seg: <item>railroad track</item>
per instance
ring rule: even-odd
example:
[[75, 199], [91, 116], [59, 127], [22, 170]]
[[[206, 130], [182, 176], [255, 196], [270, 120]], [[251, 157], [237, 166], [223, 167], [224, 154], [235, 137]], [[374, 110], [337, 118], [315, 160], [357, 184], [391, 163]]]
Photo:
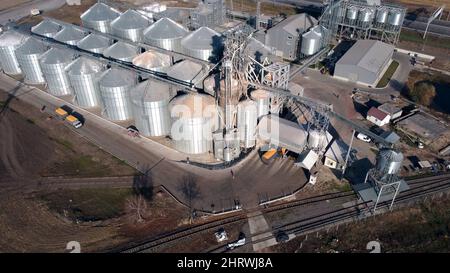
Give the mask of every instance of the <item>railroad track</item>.
[[[264, 237], [256, 241], [249, 242], [246, 244], [252, 244], [264, 241], [275, 237], [274, 234], [278, 231], [283, 231], [298, 235], [309, 233], [342, 222], [365, 218], [369, 216], [373, 215], [371, 206], [368, 205], [372, 202], [358, 202], [358, 203], [307, 218], [291, 222], [277, 227], [273, 227], [271, 236]], [[221, 227], [230, 224], [235, 224], [247, 221], [247, 217], [245, 213], [236, 215], [191, 227], [181, 229], [161, 235], [148, 241], [143, 242], [131, 247], [118, 250], [124, 253], [143, 253], [154, 252], [163, 247], [167, 247], [198, 234], [215, 231]], [[434, 193], [446, 191], [450, 188], [450, 174], [446, 174], [438, 176], [419, 178], [408, 181], [408, 183], [417, 186], [403, 192], [396, 198], [396, 204], [408, 202]], [[300, 206], [304, 206], [329, 200], [334, 200], [356, 196], [353, 191], [340, 191], [306, 198], [285, 203], [272, 205], [263, 209], [263, 213], [273, 213]], [[226, 245], [222, 245], [209, 252], [223, 250], [219, 252], [227, 252]], [[379, 203], [378, 208], [387, 208], [391, 202], [388, 201]], [[253, 237], [261, 234], [252, 234]]]

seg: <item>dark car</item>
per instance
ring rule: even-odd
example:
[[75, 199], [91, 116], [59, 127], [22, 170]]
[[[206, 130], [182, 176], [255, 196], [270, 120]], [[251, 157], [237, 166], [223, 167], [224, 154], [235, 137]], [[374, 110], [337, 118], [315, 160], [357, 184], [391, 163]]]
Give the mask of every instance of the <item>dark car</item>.
[[287, 242], [289, 240], [289, 236], [285, 233], [287, 232], [282, 231], [278, 231], [275, 236], [276, 241], [280, 243], [283, 242]]

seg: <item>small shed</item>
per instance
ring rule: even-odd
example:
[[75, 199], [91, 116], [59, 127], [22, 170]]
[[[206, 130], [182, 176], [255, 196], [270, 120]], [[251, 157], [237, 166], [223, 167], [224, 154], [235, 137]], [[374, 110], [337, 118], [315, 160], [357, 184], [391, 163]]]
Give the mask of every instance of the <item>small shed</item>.
[[384, 125], [389, 123], [391, 117], [390, 114], [387, 113], [378, 109], [378, 108], [373, 107], [368, 111], [366, 119], [379, 126], [384, 126]]

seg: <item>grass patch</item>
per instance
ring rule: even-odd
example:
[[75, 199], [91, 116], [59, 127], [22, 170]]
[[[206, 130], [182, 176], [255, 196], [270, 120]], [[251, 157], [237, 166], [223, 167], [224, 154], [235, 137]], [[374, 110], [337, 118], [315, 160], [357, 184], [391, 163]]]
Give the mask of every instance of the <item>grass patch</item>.
[[53, 210], [66, 217], [72, 220], [87, 221], [93, 221], [104, 220], [114, 218], [119, 216], [123, 213], [126, 200], [133, 195], [132, 189], [100, 188], [102, 189], [83, 189], [71, 190], [65, 189], [43, 194], [38, 197], [45, 201], [51, 210]]
[[[450, 40], [449, 38], [439, 37], [431, 34], [427, 34], [425, 44], [427, 46], [441, 48], [450, 49]], [[409, 42], [420, 43], [420, 44], [424, 43], [423, 36], [423, 34], [413, 31], [406, 30], [402, 30], [401, 34], [400, 35], [400, 41], [405, 41]]]
[[50, 139], [56, 142], [61, 145], [67, 149], [72, 151], [75, 152], [74, 147], [73, 149], [73, 144], [69, 141], [64, 139], [54, 138], [50, 137]]
[[392, 61], [390, 65], [378, 83], [376, 87], [377, 88], [382, 88], [386, 87], [393, 75], [397, 69], [399, 65], [400, 64], [396, 61]]
[[92, 157], [87, 155], [80, 155], [72, 158], [64, 162], [58, 163], [56, 167], [62, 171], [62, 174], [68, 175], [85, 176], [105, 176], [109, 175], [110, 171], [109, 167], [104, 165], [100, 162], [94, 161]]

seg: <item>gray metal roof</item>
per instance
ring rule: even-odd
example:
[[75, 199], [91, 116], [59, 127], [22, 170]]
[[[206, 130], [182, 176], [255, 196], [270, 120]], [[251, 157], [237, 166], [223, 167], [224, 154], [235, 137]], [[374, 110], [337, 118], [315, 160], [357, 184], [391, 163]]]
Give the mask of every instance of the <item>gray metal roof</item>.
[[136, 81], [136, 74], [133, 72], [129, 70], [117, 68], [110, 68], [110, 69], [106, 71], [103, 75], [100, 80], [100, 85], [106, 87], [113, 87], [124, 86], [133, 85]]
[[64, 49], [54, 48], [52, 48], [49, 50], [41, 56], [40, 60], [44, 63], [49, 64], [54, 64], [65, 63], [69, 62], [74, 58], [74, 54], [72, 51]]
[[123, 42], [119, 41], [107, 48], [102, 54], [106, 57], [110, 57], [118, 59], [121, 59], [133, 57], [133, 58], [138, 54], [139, 48], [133, 45]]
[[339, 65], [354, 65], [362, 68], [368, 71], [376, 73], [381, 70], [384, 63], [387, 58], [389, 58], [394, 49], [394, 45], [387, 44], [380, 41], [374, 40], [358, 40], [339, 60], [337, 63]]
[[147, 28], [144, 32], [144, 36], [148, 36], [152, 39], [164, 39], [177, 38], [184, 37], [188, 32], [183, 26], [177, 23], [171, 19], [165, 17], [160, 19], [156, 22]]
[[13, 31], [6, 31], [0, 35], [0, 46], [13, 46], [21, 44], [26, 38], [25, 36], [17, 32]]
[[75, 75], [86, 75], [98, 73], [98, 72], [102, 71], [103, 67], [102, 63], [98, 61], [87, 58], [82, 56], [78, 58], [65, 68], [70, 74]]
[[54, 39], [60, 41], [71, 41], [80, 40], [86, 36], [87, 34], [86, 32], [74, 26], [66, 26], [54, 36]]
[[133, 101], [139, 101], [151, 102], [165, 100], [170, 100], [170, 90], [169, 85], [158, 81], [147, 80], [147, 81], [142, 82], [135, 86], [131, 91], [131, 97]]
[[43, 53], [48, 50], [48, 46], [32, 37], [30, 37], [18, 48], [17, 48], [16, 52], [23, 55], [29, 55]]
[[212, 49], [217, 45], [212, 46], [215, 42], [213, 38], [215, 37], [219, 38], [221, 37], [220, 33], [217, 32], [207, 27], [202, 27], [191, 33], [184, 38], [183, 38], [181, 42], [184, 47], [191, 49]]
[[146, 17], [141, 14], [135, 10], [129, 9], [117, 18], [112, 22], [111, 21], [111, 26], [118, 29], [138, 29], [145, 28], [152, 23], [151, 22], [147, 17]]
[[188, 82], [195, 82], [197, 78], [198, 79], [203, 76], [202, 67], [200, 64], [188, 60], [184, 60], [168, 68], [167, 73], [168, 76], [176, 79]]
[[111, 40], [110, 39], [100, 35], [94, 34], [90, 34], [84, 38], [77, 43], [78, 48], [87, 49], [102, 48], [107, 47], [111, 44]]
[[401, 111], [401, 109], [395, 105], [391, 103], [385, 103], [377, 107], [381, 110], [392, 115], [397, 113]]
[[49, 33], [55, 33], [59, 32], [62, 28], [62, 26], [56, 22], [45, 19], [38, 24], [32, 27], [31, 30], [34, 34], [35, 33], [42, 35]]
[[103, 3], [98, 2], [83, 13], [80, 17], [82, 20], [91, 21], [102, 21], [113, 20], [118, 17], [119, 17], [121, 13], [113, 8]]
[[295, 36], [298, 36], [302, 33], [298, 31], [300, 30], [304, 31], [315, 25], [317, 25], [318, 21], [313, 17], [305, 13], [300, 13], [302, 14], [298, 14], [290, 16], [272, 28], [275, 30], [281, 28], [288, 32], [289, 33]]

